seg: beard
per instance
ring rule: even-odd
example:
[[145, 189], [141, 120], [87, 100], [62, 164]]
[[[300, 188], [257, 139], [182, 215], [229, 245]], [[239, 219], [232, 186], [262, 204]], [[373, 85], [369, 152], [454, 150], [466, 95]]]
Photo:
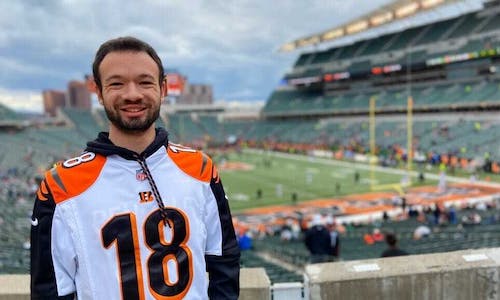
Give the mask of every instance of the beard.
[[134, 118], [126, 119], [120, 116], [119, 110], [112, 110], [105, 106], [104, 107], [107, 116], [110, 122], [121, 131], [131, 133], [136, 133], [143, 132], [150, 128], [155, 122], [158, 119], [160, 110], [160, 105], [156, 106], [158, 107], [153, 107], [153, 109], [148, 111], [145, 118]]

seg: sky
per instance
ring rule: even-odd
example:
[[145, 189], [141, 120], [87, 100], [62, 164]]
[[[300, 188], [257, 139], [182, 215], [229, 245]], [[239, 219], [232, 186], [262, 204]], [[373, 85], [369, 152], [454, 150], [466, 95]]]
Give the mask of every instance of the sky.
[[287, 71], [291, 68], [301, 52], [282, 53], [277, 51], [279, 47], [287, 42], [343, 24], [393, 1], [391, 0], [276, 0], [272, 1], [228, 0], [144, 0], [140, 1], [124, 0], [18, 0], [14, 1], [0, 1], [0, 103], [17, 110], [41, 111], [41, 91], [45, 89], [65, 90], [69, 81], [83, 79], [85, 74], [90, 74], [93, 57], [99, 45], [110, 38], [131, 35], [150, 43], [158, 52], [166, 68], [175, 69], [187, 77], [190, 83], [212, 84], [215, 101], [265, 101]]

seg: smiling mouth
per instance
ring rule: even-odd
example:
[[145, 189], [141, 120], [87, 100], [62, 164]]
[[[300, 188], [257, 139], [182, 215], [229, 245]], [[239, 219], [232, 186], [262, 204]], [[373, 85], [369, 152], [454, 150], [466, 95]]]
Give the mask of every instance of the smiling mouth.
[[121, 109], [123, 110], [121, 111], [134, 113], [138, 112], [140, 112], [146, 109], [144, 108], [129, 108], [125, 109]]
[[132, 118], [142, 117], [145, 113], [147, 109], [144, 107], [137, 107], [131, 108], [122, 108], [121, 110], [124, 115], [124, 116]]

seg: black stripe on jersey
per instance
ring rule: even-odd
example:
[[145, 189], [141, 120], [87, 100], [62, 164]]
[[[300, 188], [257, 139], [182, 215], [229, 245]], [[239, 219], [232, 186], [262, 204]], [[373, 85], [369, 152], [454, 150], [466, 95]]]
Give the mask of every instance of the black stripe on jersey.
[[43, 180], [42, 183], [49, 193], [40, 194], [45, 198], [36, 197], [32, 216], [31, 237], [31, 247], [30, 251], [31, 259], [30, 265], [31, 283], [30, 287], [31, 291], [31, 299], [73, 299], [75, 295], [70, 295], [62, 297], [57, 297], [57, 287], [51, 251], [51, 230], [54, 211], [56, 206], [46, 180]]
[[205, 255], [205, 258], [209, 275], [209, 286], [208, 293], [210, 299], [238, 299], [239, 293], [240, 252], [233, 225], [229, 205], [220, 179], [212, 178], [210, 185], [217, 202], [222, 233], [222, 256], [210, 255]]
[[67, 192], [65, 187], [59, 175], [56, 170], [56, 168], [53, 168], [51, 171], [52, 176], [54, 180], [58, 185], [65, 193]]
[[202, 175], [205, 169], [208, 162], [208, 158], [202, 151], [202, 164], [200, 172], [200, 176]]

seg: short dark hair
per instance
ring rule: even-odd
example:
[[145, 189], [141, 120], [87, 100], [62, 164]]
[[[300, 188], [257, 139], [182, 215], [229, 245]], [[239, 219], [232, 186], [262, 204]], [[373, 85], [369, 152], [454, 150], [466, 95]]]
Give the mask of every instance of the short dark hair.
[[164, 78], [164, 70], [162, 62], [160, 58], [157, 53], [152, 46], [145, 42], [139, 39], [129, 36], [124, 37], [120, 37], [106, 41], [99, 48], [96, 53], [92, 67], [93, 74], [94, 80], [99, 90], [102, 91], [102, 84], [100, 76], [99, 69], [101, 63], [107, 54], [114, 52], [123, 52], [127, 51], [138, 52], [145, 52], [154, 60], [158, 67], [159, 71], [159, 82], [160, 87]]

